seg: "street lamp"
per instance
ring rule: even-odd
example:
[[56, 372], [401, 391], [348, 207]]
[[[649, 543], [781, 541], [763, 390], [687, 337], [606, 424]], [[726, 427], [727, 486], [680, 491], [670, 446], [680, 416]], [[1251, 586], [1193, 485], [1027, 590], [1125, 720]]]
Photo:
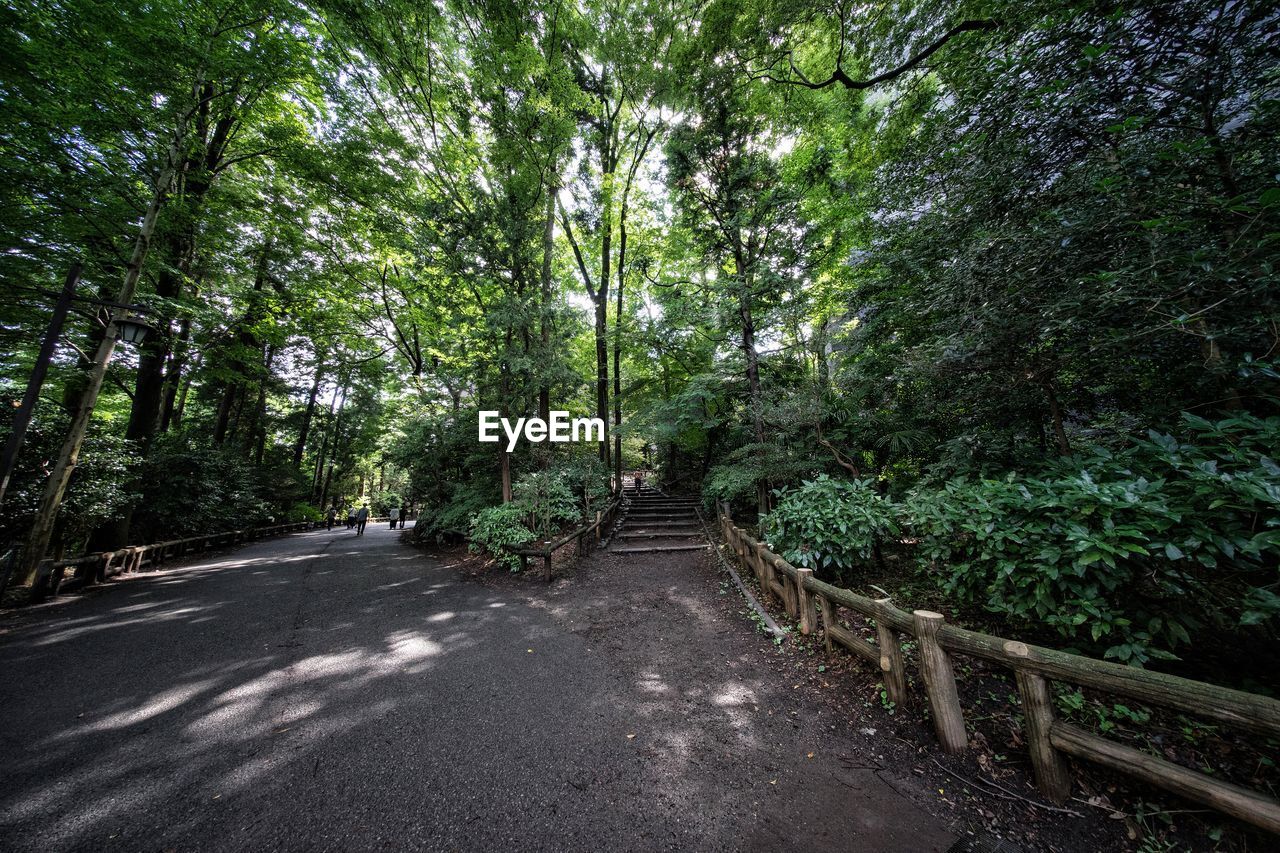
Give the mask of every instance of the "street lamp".
[[141, 345], [152, 327], [139, 318], [133, 315], [126, 315], [116, 320], [118, 333], [117, 340], [134, 345]]

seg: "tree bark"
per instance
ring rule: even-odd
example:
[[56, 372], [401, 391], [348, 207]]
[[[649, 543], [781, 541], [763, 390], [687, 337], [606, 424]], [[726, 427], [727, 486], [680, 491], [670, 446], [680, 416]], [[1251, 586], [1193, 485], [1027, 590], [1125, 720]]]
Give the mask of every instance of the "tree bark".
[[313, 379], [298, 436], [293, 450], [293, 462], [295, 466], [300, 465], [303, 457], [323, 376], [323, 353], [317, 353], [317, 363]]
[[622, 473], [621, 425], [622, 419], [620, 359], [623, 325], [626, 248], [627, 244], [626, 219], [626, 203], [627, 193], [624, 189], [622, 208], [619, 219], [619, 243], [617, 277], [616, 308], [613, 347], [613, 415], [614, 419], [613, 440], [613, 457], [615, 482], [621, 487]]
[[176, 407], [180, 388], [183, 384], [183, 371], [185, 367], [190, 338], [191, 326], [190, 318], [184, 317], [180, 325], [179, 335], [170, 360], [164, 384], [165, 389], [160, 422], [160, 432], [167, 432], [171, 426], [177, 426], [180, 420], [180, 410]]
[[[552, 264], [554, 248], [554, 226], [558, 189], [557, 182], [554, 178], [548, 182], [545, 219], [542, 245], [540, 336], [544, 356], [550, 351], [550, 314], [552, 291]], [[544, 374], [539, 389], [539, 417], [546, 421], [550, 419], [550, 390], [548, 378]], [[545, 458], [549, 462], [549, 453]]]
[[[738, 266], [740, 278], [739, 311], [742, 329], [742, 345], [745, 357], [749, 396], [749, 400], [755, 439], [758, 444], [765, 444], [765, 437], [763, 419], [761, 386], [759, 374], [759, 359], [755, 347], [755, 333], [752, 301], [749, 282], [741, 278], [744, 267], [740, 260]], [[762, 516], [768, 512], [768, 486], [766, 480], [762, 479], [757, 483], [757, 512]]]
[[1051, 381], [1044, 378], [1041, 382], [1041, 386], [1045, 394], [1049, 410], [1053, 434], [1060, 455], [1069, 455], [1072, 449], [1064, 428], [1063, 417], [1055, 390]]

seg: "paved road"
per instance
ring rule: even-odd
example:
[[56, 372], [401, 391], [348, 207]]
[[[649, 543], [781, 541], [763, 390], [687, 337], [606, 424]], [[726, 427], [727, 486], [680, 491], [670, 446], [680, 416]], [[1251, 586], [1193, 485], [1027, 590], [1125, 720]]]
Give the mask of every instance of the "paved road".
[[902, 786], [853, 754], [858, 747], [825, 720], [785, 708], [791, 694], [751, 660], [751, 626], [715, 599], [714, 582], [686, 585], [670, 562], [639, 575], [604, 553], [554, 590], [468, 581], [372, 525], [365, 536], [319, 531], [256, 544], [184, 568], [130, 578], [78, 599], [0, 620], [0, 850], [779, 849], [943, 850], [950, 833], [902, 794]]

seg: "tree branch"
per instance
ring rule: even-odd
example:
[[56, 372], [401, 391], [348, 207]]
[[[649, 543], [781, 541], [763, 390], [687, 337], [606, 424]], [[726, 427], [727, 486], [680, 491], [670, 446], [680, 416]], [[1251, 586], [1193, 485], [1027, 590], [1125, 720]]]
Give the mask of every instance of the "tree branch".
[[835, 446], [823, 436], [820, 419], [815, 424], [816, 437], [818, 444], [831, 452], [836, 462], [843, 468], [848, 471], [856, 478], [863, 477], [860, 471], [854, 464], [841, 454]]
[[866, 90], [901, 76], [922, 63], [958, 35], [972, 31], [993, 30], [998, 27], [998, 21], [987, 19], [983, 20], [967, 20], [953, 27], [922, 51], [895, 68], [871, 78], [856, 80], [848, 76], [842, 66], [844, 46], [843, 39], [835, 69], [827, 79], [822, 81], [811, 81], [799, 70], [788, 52], [788, 59], [793, 77], [779, 78], [770, 73], [752, 73], [751, 80], [759, 79], [816, 90], [825, 89], [838, 83], [850, 90]]

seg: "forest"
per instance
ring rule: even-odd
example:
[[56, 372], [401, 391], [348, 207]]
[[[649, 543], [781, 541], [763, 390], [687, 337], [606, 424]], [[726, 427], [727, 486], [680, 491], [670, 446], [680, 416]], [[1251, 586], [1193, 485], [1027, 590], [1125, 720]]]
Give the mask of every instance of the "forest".
[[[413, 507], [419, 542], [470, 542], [513, 565], [508, 549], [592, 518], [629, 470], [751, 521], [791, 563], [847, 587], [891, 582], [1075, 649], [1136, 666], [1197, 665], [1190, 638], [1209, 629], [1230, 648], [1257, 650], [1237, 676], [1254, 690], [1274, 690], [1280, 632], [1280, 317], [1275, 274], [1280, 255], [1280, 26], [1274, 5], [1253, 0], [1093, 2], [738, 0], [386, 0], [172, 0], [108, 4], [79, 0], [4, 0], [0, 13], [0, 392], [16, 414], [43, 356], [49, 365], [0, 497], [0, 528], [17, 557], [11, 584], [29, 584], [41, 559], [275, 522], [321, 519], [329, 506]], [[547, 418], [552, 409], [606, 421], [604, 442], [478, 443], [478, 413]], [[114, 342], [125, 318], [151, 327], [140, 343]], [[63, 281], [73, 289], [60, 330], [49, 327]]]

